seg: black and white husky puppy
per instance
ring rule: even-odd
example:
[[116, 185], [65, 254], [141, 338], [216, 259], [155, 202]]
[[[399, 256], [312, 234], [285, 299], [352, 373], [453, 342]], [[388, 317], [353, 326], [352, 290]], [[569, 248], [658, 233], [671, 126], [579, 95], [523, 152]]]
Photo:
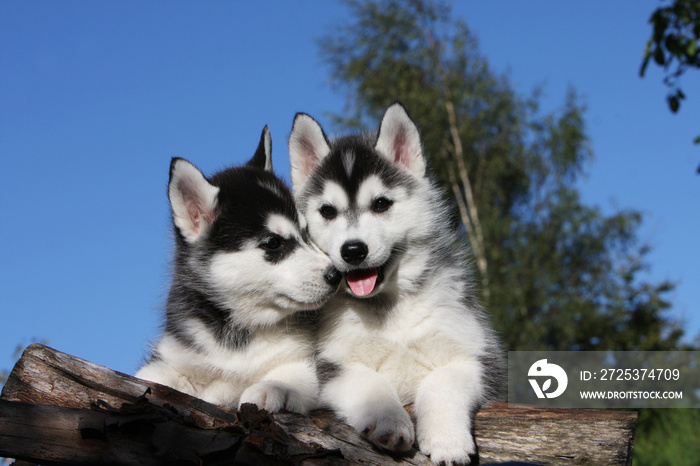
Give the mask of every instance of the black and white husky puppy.
[[[329, 140], [318, 123], [305, 113], [296, 116], [289, 142], [293, 186], [298, 207], [305, 217], [312, 240], [332, 258], [334, 266], [344, 273], [343, 290], [322, 309], [317, 353], [322, 402], [379, 447], [394, 451], [408, 451], [416, 438], [420, 449], [435, 462], [466, 464], [475, 452], [472, 430], [474, 413], [495, 394], [502, 359], [495, 335], [472, 291], [465, 252], [460, 248], [445, 204], [436, 185], [426, 176], [426, 162], [418, 129], [401, 104], [394, 104], [386, 111], [378, 132]], [[403, 407], [413, 402], [416, 428]]]
[[246, 165], [221, 171], [208, 179], [188, 161], [178, 158], [172, 160], [168, 190], [175, 233], [174, 272], [166, 308], [163, 334], [155, 346], [150, 359], [137, 373], [138, 377], [166, 385], [219, 405], [237, 407], [244, 403], [252, 403], [269, 411], [288, 410], [306, 413], [316, 405], [319, 387], [314, 365], [312, 333], [305, 310], [319, 309], [337, 289], [341, 276], [326, 255], [308, 242], [290, 191], [272, 172], [270, 134], [265, 126], [257, 152]]

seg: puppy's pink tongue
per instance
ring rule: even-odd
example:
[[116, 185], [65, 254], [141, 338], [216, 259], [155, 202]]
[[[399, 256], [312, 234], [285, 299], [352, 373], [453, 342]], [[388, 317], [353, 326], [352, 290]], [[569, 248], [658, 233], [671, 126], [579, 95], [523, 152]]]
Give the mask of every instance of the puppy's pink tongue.
[[348, 272], [347, 277], [347, 282], [352, 292], [358, 296], [365, 296], [371, 293], [375, 286], [378, 275], [377, 269], [371, 269], [367, 270], [356, 270]]

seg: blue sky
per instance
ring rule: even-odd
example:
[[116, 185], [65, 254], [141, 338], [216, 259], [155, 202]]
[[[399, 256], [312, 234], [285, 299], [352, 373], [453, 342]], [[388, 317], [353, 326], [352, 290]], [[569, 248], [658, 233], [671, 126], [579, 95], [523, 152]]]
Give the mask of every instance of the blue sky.
[[[161, 309], [168, 289], [171, 236], [166, 189], [170, 157], [186, 157], [207, 173], [247, 160], [253, 153], [264, 124], [269, 125], [273, 140], [273, 159], [276, 172], [290, 180], [286, 142], [295, 112], [304, 111], [327, 123], [327, 112], [342, 113], [345, 94], [328, 83], [329, 69], [319, 60], [317, 38], [348, 17], [343, 5], [333, 1], [202, 2], [0, 1], [0, 368], [10, 369], [15, 346], [44, 338], [56, 349], [132, 374], [147, 352], [147, 342], [157, 337]], [[694, 174], [700, 160], [700, 147], [691, 143], [700, 132], [700, 72], [691, 72], [681, 81], [688, 97], [677, 116], [667, 110], [661, 72], [651, 67], [645, 80], [637, 76], [644, 44], [651, 31], [646, 21], [659, 2], [652, 0], [630, 2], [478, 1], [458, 1], [453, 13], [464, 18], [479, 38], [481, 50], [496, 72], [507, 74], [517, 92], [527, 96], [537, 85], [544, 85], [543, 111], [554, 111], [562, 105], [569, 85], [576, 89], [587, 106], [586, 123], [596, 158], [580, 186], [585, 201], [609, 213], [622, 208], [639, 209], [646, 217], [639, 238], [653, 247], [648, 281], [677, 281], [672, 315], [686, 322], [691, 337], [700, 332], [700, 245], [700, 177]]]

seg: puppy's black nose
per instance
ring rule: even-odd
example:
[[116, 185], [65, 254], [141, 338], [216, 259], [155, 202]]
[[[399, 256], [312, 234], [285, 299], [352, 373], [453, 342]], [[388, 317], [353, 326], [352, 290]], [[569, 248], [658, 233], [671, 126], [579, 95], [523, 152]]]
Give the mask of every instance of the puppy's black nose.
[[324, 276], [325, 281], [332, 286], [337, 286], [340, 282], [342, 278], [342, 273], [335, 268], [334, 266], [329, 267]]
[[362, 263], [366, 257], [368, 253], [368, 248], [366, 244], [362, 242], [358, 241], [353, 241], [347, 242], [341, 247], [341, 256], [345, 262], [351, 265], [358, 265]]

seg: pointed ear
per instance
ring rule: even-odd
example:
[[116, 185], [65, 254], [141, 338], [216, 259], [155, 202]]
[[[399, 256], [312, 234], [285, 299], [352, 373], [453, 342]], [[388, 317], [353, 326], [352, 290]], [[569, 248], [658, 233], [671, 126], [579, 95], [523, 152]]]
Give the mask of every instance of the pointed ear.
[[381, 154], [392, 162], [401, 165], [417, 176], [421, 177], [425, 176], [426, 166], [422, 148], [422, 143], [418, 129], [407, 113], [404, 107], [399, 103], [395, 103], [387, 109], [381, 123], [375, 149]]
[[180, 158], [172, 158], [170, 171], [169, 194], [173, 221], [179, 232], [189, 244], [193, 244], [205, 234], [217, 216], [217, 208], [219, 188], [210, 184], [199, 170], [189, 162]]
[[295, 193], [300, 193], [310, 176], [320, 163], [322, 159], [330, 153], [329, 143], [320, 125], [310, 116], [299, 112], [294, 119], [293, 128], [289, 140], [289, 147], [292, 183]]
[[266, 124], [262, 132], [259, 144], [253, 157], [246, 165], [262, 169], [269, 172], [272, 172], [271, 145], [271, 139], [270, 132]]

